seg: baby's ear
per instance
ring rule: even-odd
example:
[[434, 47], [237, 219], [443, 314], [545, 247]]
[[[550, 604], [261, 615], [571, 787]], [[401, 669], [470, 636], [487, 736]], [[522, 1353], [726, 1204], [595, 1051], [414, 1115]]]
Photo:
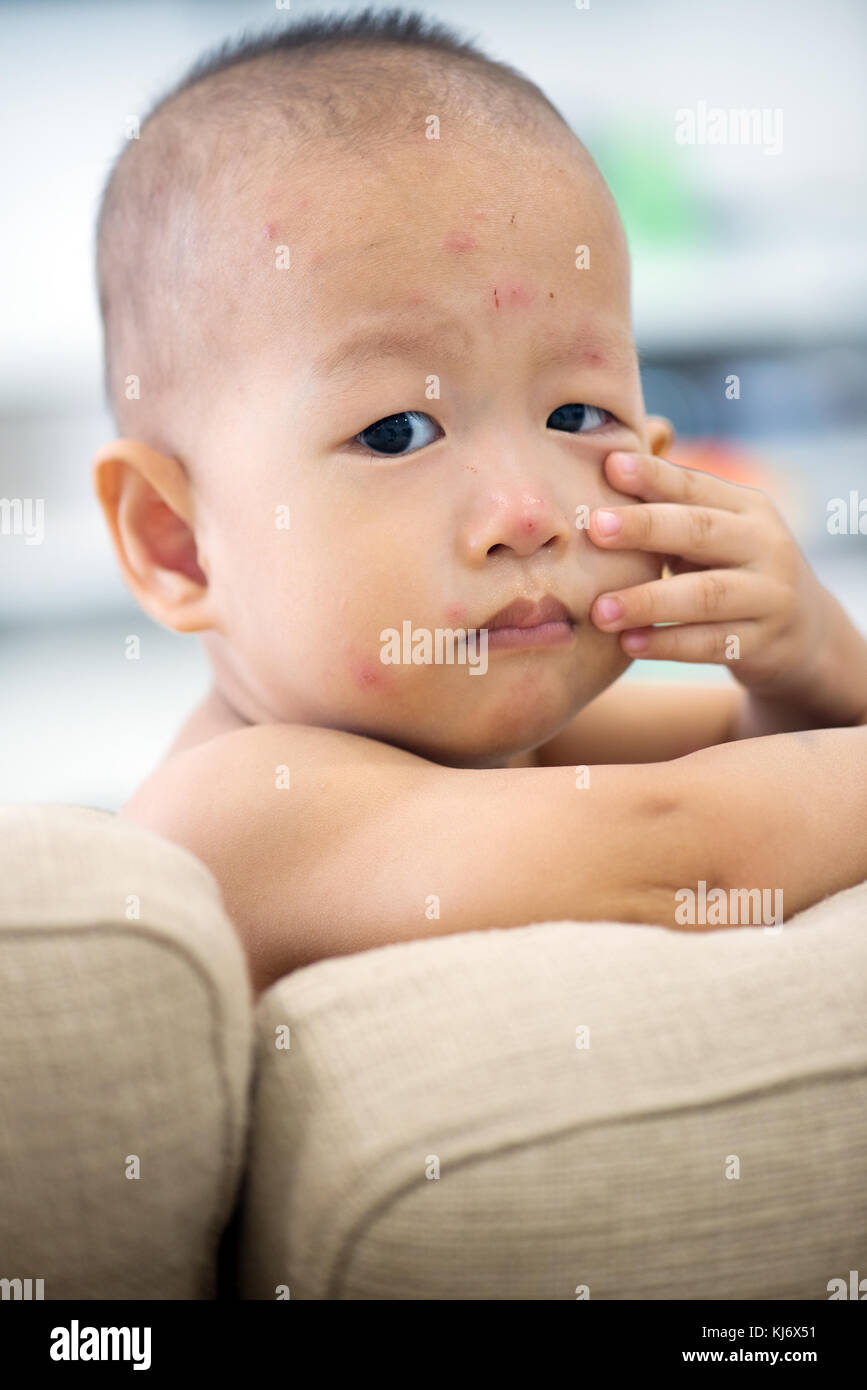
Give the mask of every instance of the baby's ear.
[[664, 457], [670, 449], [675, 439], [675, 433], [674, 426], [667, 418], [659, 416], [649, 416], [646, 420], [651, 454]]
[[192, 524], [192, 501], [188, 480], [178, 460], [161, 455], [140, 441], [118, 438], [97, 451], [93, 466], [93, 485], [107, 523], [124, 580], [136, 599], [154, 620], [175, 631], [190, 632], [213, 626], [208, 601], [208, 579], [198, 562], [196, 540]]

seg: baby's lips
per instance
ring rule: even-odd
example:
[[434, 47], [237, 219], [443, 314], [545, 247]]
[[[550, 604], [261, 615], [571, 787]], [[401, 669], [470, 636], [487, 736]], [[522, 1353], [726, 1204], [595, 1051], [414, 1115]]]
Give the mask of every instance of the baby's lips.
[[525, 628], [552, 622], [562, 621], [574, 625], [575, 620], [572, 613], [562, 601], [552, 594], [548, 594], [539, 600], [531, 600], [522, 597], [514, 600], [489, 617], [482, 626], [489, 630], [505, 627]]

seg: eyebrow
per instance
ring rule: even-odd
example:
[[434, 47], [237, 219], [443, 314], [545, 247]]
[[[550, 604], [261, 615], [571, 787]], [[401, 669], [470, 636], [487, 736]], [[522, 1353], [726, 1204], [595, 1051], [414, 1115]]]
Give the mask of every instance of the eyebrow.
[[[364, 329], [311, 361], [311, 373], [318, 378], [339, 375], [351, 366], [359, 367], [385, 357], [418, 357], [425, 353], [456, 359], [472, 350], [473, 336], [467, 326], [451, 317], [425, 329]], [[595, 332], [580, 340], [576, 333], [571, 341], [547, 342], [538, 345], [534, 360], [541, 367], [571, 363], [596, 366], [623, 365], [632, 360], [635, 350], [631, 342], [614, 335]]]

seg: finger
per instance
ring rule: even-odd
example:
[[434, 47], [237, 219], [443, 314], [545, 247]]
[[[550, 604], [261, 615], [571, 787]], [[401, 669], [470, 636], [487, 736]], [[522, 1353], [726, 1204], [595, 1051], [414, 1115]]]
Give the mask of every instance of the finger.
[[705, 570], [648, 582], [597, 596], [591, 609], [591, 617], [595, 625], [608, 632], [647, 626], [657, 622], [700, 623], [719, 621], [732, 621], [768, 617], [776, 611], [778, 595], [767, 579], [744, 570], [729, 570]]
[[735, 668], [739, 660], [752, 656], [760, 647], [762, 626], [757, 620], [737, 623], [693, 624], [633, 629], [621, 634], [620, 643], [626, 653], [644, 660], [673, 660], [691, 663], [727, 665]]
[[759, 490], [741, 486], [700, 470], [690, 469], [654, 455], [636, 454], [613, 451], [605, 458], [605, 475], [614, 487], [646, 501], [668, 501], [682, 504], [715, 507], [735, 512], [754, 509], [758, 498], [767, 503], [771, 500]]
[[671, 503], [647, 503], [642, 505], [596, 508], [591, 512], [588, 533], [594, 544], [607, 549], [645, 550], [682, 558], [705, 565], [745, 564], [762, 550], [759, 529], [752, 518], [717, 508]]

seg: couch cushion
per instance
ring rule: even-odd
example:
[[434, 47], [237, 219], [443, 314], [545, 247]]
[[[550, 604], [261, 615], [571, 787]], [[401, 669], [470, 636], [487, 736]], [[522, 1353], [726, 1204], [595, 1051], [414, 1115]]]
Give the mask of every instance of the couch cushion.
[[[241, 1227], [241, 1296], [273, 1300], [280, 1285], [295, 1299], [574, 1299], [584, 1289], [595, 1299], [827, 1299], [829, 1281], [867, 1265], [867, 882], [818, 904], [777, 929], [750, 927], [692, 933], [631, 924], [550, 923], [402, 943], [305, 967], [272, 986], [258, 1005], [258, 1074]], [[287, 1024], [290, 1047], [276, 1046]]]
[[[0, 806], [0, 1278], [43, 1279], [45, 1299], [193, 1299], [214, 1297], [217, 1245], [234, 1203], [243, 1161], [252, 1037], [252, 1011], [244, 955], [210, 872], [189, 853], [132, 823], [95, 809], [54, 805]], [[130, 1177], [133, 1155], [140, 1161], [140, 1177]]]

